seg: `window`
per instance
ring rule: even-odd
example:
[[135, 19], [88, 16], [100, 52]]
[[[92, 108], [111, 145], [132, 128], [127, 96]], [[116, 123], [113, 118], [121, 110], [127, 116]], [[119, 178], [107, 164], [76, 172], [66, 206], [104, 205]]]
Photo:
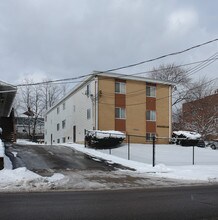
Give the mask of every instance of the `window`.
[[62, 129], [64, 129], [66, 125], [66, 120], [63, 120], [62, 123]]
[[60, 128], [60, 124], [58, 122], [57, 126], [57, 130], [58, 132]]
[[146, 133], [146, 141], [152, 141], [154, 139], [152, 138], [156, 136], [156, 134], [154, 133]]
[[66, 106], [65, 101], [63, 104], [63, 110], [65, 110]]
[[156, 87], [154, 86], [146, 86], [146, 96], [149, 97], [156, 97]]
[[60, 110], [58, 106], [57, 109], [57, 114], [59, 114]]
[[91, 117], [91, 109], [87, 109], [87, 119], [90, 119]]
[[115, 118], [120, 119], [125, 119], [126, 117], [126, 113], [125, 108], [115, 108]]
[[88, 84], [86, 88], [86, 91], [85, 93], [88, 97], [90, 94], [90, 84]]
[[146, 120], [151, 121], [156, 121], [156, 111], [152, 111], [148, 110], [147, 112], [146, 110]]
[[73, 112], [76, 112], [76, 107], [77, 106], [73, 105]]
[[57, 143], [60, 143], [60, 139], [57, 139]]
[[124, 94], [126, 93], [126, 83], [124, 82], [115, 82], [115, 93]]
[[62, 143], [65, 143], [66, 142], [66, 138], [64, 136], [62, 139]]

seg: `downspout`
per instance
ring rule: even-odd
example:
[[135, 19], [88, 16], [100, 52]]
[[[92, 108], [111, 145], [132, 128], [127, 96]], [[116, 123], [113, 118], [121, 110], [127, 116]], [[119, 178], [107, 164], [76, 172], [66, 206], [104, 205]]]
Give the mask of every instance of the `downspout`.
[[169, 142], [172, 134], [172, 86], [169, 86]]
[[95, 106], [95, 130], [98, 130], [98, 102], [99, 98], [98, 83], [98, 78], [96, 75], [95, 80], [95, 104], [94, 102]]

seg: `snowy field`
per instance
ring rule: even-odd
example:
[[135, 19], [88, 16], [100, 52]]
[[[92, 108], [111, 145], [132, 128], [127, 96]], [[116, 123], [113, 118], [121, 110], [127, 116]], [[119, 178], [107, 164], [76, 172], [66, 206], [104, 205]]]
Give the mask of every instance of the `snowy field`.
[[[176, 166], [193, 165], [193, 147], [183, 147], [179, 145], [173, 144], [172, 145], [168, 144], [169, 145], [155, 145], [155, 160], [156, 164], [164, 164], [168, 166]], [[148, 164], [152, 164], [153, 160], [152, 161], [153, 155], [153, 149], [152, 145], [146, 144], [131, 144], [129, 152], [130, 154], [130, 160], [136, 161]], [[218, 150], [213, 150], [210, 148], [204, 148], [194, 147], [194, 165], [218, 165]], [[98, 150], [104, 153], [109, 154], [123, 158], [128, 160], [128, 147], [126, 144], [121, 147], [110, 150]]]
[[[178, 186], [184, 184], [199, 184], [218, 183], [218, 150], [212, 150], [209, 148], [195, 148], [195, 165], [192, 165], [192, 148], [186, 147], [182, 147], [175, 145], [156, 145], [156, 163], [155, 167], [152, 167], [152, 145], [131, 144], [130, 160], [127, 160], [128, 155], [126, 145], [116, 149], [112, 149], [111, 154], [110, 154], [109, 150], [98, 150], [86, 148], [82, 145], [68, 143], [63, 145], [74, 149], [94, 157], [94, 160], [98, 161], [101, 159], [107, 160], [109, 164], [117, 163], [135, 170], [136, 171], [126, 170], [121, 170], [105, 172], [101, 171], [65, 171], [61, 173], [56, 173], [50, 177], [43, 177], [35, 173], [28, 170], [24, 167], [12, 170], [12, 166], [10, 160], [4, 154], [5, 168], [0, 171], [0, 191], [5, 192], [21, 191], [66, 190], [90, 190], [111, 189], [139, 187], [149, 187]], [[128, 177], [135, 178], [136, 182], [127, 182]], [[2, 153], [3, 145], [1, 142], [0, 148]], [[22, 144], [32, 144], [28, 142], [22, 142]], [[12, 153], [16, 156], [16, 152]], [[36, 148], [38, 146], [34, 144]]]
[[209, 148], [201, 148], [195, 147], [195, 165], [192, 165], [192, 155], [193, 147], [183, 147], [176, 145], [156, 145], [156, 164], [154, 168], [152, 165], [152, 145], [135, 144], [131, 144], [130, 152], [130, 160], [127, 160], [128, 156], [127, 149], [127, 145], [111, 150], [111, 155], [109, 150], [97, 150], [88, 148], [84, 148], [82, 145], [70, 144], [64, 144], [67, 146], [72, 147], [77, 150], [98, 158], [102, 158], [111, 162], [112, 163], [118, 163], [123, 165], [135, 169], [139, 173], [153, 173], [153, 175], [158, 177], [178, 179], [185, 180], [200, 181], [213, 182], [218, 182], [218, 150], [213, 150]]

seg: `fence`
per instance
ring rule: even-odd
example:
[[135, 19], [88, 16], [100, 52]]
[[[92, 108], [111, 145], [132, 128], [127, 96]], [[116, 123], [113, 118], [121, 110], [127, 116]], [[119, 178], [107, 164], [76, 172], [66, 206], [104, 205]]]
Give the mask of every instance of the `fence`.
[[[146, 143], [146, 137], [144, 136], [130, 135], [126, 135], [125, 143], [122, 144], [117, 147], [106, 149], [95, 149], [99, 151], [126, 159], [145, 163], [150, 164], [154, 167], [158, 162], [158, 164], [162, 163], [168, 165], [176, 166], [180, 165], [218, 165], [218, 151], [215, 151], [209, 148], [203, 148], [195, 146], [196, 145], [190, 146], [186, 146], [184, 147], [179, 145], [173, 144], [157, 144], [157, 142], [170, 142], [169, 138], [161, 137], [157, 137], [159, 138], [154, 137], [150, 143]], [[130, 140], [135, 140], [136, 138], [140, 138], [145, 141], [141, 144], [134, 143]]]

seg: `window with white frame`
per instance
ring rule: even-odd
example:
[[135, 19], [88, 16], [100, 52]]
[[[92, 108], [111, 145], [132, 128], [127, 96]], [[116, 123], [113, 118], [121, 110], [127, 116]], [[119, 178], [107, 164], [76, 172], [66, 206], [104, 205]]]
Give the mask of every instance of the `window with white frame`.
[[57, 114], [59, 114], [60, 110], [58, 106], [57, 109]]
[[126, 83], [124, 82], [115, 82], [115, 93], [124, 94], [126, 93]]
[[57, 126], [57, 130], [58, 132], [60, 128], [60, 124], [58, 122]]
[[149, 121], [156, 121], [156, 111], [148, 110], [146, 112], [146, 120]]
[[63, 137], [62, 139], [62, 143], [65, 143], [66, 141], [66, 137]]
[[126, 112], [125, 108], [116, 107], [115, 110], [115, 118], [120, 119], [125, 119], [126, 117]]
[[91, 108], [87, 109], [87, 119], [91, 119], [91, 109], [89, 109]]
[[156, 134], [154, 133], [146, 133], [146, 141], [152, 141], [154, 139], [152, 138], [156, 136]]
[[62, 128], [63, 130], [66, 126], [66, 120], [63, 120], [62, 123]]
[[152, 86], [148, 85], [146, 87], [146, 96], [149, 97], [156, 97], [156, 86]]

